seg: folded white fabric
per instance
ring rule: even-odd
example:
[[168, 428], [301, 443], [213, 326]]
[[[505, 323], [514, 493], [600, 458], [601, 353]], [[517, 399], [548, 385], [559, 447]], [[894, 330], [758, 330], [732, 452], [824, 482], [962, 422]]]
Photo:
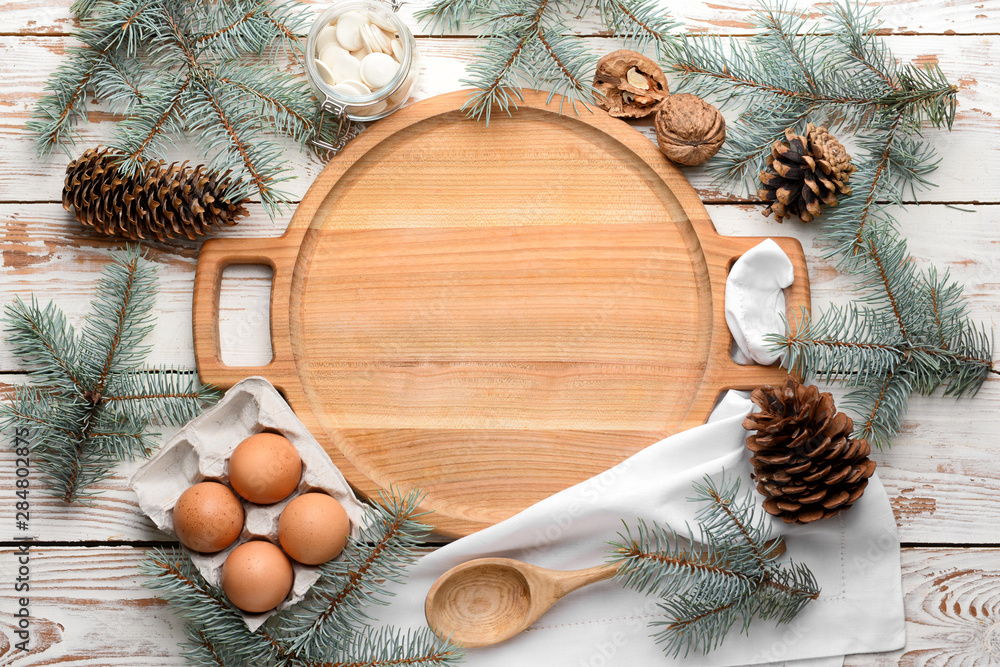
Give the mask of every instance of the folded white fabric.
[[[668, 659], [652, 638], [648, 622], [659, 617], [655, 599], [624, 588], [614, 580], [598, 583], [567, 596], [526, 632], [502, 644], [467, 652], [471, 667], [574, 667], [682, 665], [696, 667], [790, 662], [798, 667], [827, 667], [841, 664], [844, 654], [896, 650], [905, 644], [898, 533], [886, 493], [877, 475], [872, 477], [863, 497], [850, 510], [834, 518], [799, 527], [774, 520], [775, 533], [785, 536], [788, 557], [808, 565], [822, 588], [821, 595], [786, 626], [756, 621], [746, 636], [734, 628], [720, 648], [709, 654]], [[423, 600], [434, 581], [451, 567], [478, 557], [503, 555], [553, 569], [574, 569], [600, 565], [624, 520], [633, 526], [638, 518], [681, 529], [694, 522], [698, 505], [685, 500], [692, 495], [692, 485], [709, 475], [718, 481], [725, 470], [729, 478], [740, 476], [742, 489], [752, 489], [751, 471], [742, 422], [753, 406], [745, 393], [729, 392], [706, 424], [658, 442], [608, 471], [546, 499], [503, 522], [448, 545], [418, 560], [404, 584], [392, 587], [397, 596], [389, 606], [372, 610], [379, 622], [406, 629], [424, 627]]]
[[783, 290], [793, 282], [794, 274], [793, 267], [788, 257], [772, 239], [766, 239], [743, 255], [733, 266], [728, 276], [725, 295], [725, 312], [727, 323], [738, 347], [733, 360], [742, 365], [754, 364], [769, 365], [779, 360], [780, 355], [770, 352], [764, 339], [768, 334], [783, 333], [785, 328], [782, 317], [785, 312], [785, 300]]

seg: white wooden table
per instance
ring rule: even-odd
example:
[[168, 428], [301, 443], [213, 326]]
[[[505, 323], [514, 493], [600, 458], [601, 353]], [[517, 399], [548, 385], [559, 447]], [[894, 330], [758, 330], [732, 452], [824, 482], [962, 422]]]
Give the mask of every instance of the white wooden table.
[[[874, 454], [890, 496], [903, 541], [903, 584], [908, 622], [906, 648], [898, 654], [851, 656], [847, 664], [976, 665], [1000, 662], [1000, 380], [993, 375], [974, 400], [913, 397], [906, 423], [892, 450]], [[0, 458], [0, 663], [22, 666], [55, 664], [144, 666], [184, 664], [176, 648], [182, 624], [141, 585], [136, 565], [148, 548], [169, 540], [142, 515], [125, 481], [138, 464], [121, 466], [92, 506], [68, 506], [33, 491], [30, 497], [30, 575], [31, 649], [27, 654], [16, 649], [18, 553], [16, 542], [13, 452], [3, 447]], [[899, 215], [913, 255], [921, 262], [933, 262], [965, 284], [972, 316], [994, 328], [1000, 315], [1000, 0], [888, 0], [881, 2], [888, 43], [901, 60], [938, 63], [960, 89], [958, 114], [953, 133], [927, 132], [943, 157], [934, 189]], [[15, 294], [54, 298], [77, 325], [87, 311], [93, 283], [114, 244], [84, 233], [58, 203], [67, 159], [62, 153], [38, 159], [24, 125], [47, 77], [61, 61], [73, 26], [68, 0], [5, 0], [0, 6], [0, 301], [7, 304]], [[851, 298], [853, 281], [822, 259], [815, 226], [779, 225], [760, 216], [760, 206], [713, 188], [700, 170], [687, 171], [723, 235], [796, 235], [807, 249], [815, 309]], [[191, 334], [191, 295], [198, 245], [154, 245], [150, 253], [159, 268], [158, 322], [149, 363], [194, 368]], [[255, 267], [232, 267], [223, 283], [224, 358], [231, 363], [258, 363], [268, 358], [266, 335], [268, 277]], [[415, 99], [455, 90], [476, 44], [465, 35], [428, 39], [410, 15], [427, 1], [420, 0], [402, 10], [418, 37], [422, 72]], [[664, 0], [691, 29], [747, 35], [748, 0]], [[280, 236], [291, 213], [272, 223], [255, 204], [248, 219], [226, 236]], [[94, 110], [75, 155], [111, 134], [116, 118]], [[0, 388], [26, 380], [25, 369], [0, 343]], [[291, 186], [301, 196], [322, 166], [317, 160], [299, 154], [294, 161], [299, 177]], [[575, 26], [599, 54], [615, 48], [590, 17]]]

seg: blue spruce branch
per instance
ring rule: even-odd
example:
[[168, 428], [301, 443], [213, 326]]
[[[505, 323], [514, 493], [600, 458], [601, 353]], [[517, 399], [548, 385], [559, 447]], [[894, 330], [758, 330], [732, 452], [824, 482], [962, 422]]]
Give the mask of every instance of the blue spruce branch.
[[73, 125], [85, 118], [87, 94], [92, 91], [126, 118], [108, 143], [122, 153], [119, 167], [126, 176], [141, 170], [152, 159], [164, 159], [177, 137], [192, 134], [215, 170], [236, 175], [226, 196], [235, 199], [257, 194], [269, 215], [275, 215], [289, 198], [280, 185], [291, 177], [287, 161], [273, 135], [285, 135], [304, 147], [318, 132], [314, 125], [315, 99], [300, 67], [293, 74], [283, 70], [279, 55], [301, 62], [301, 36], [311, 15], [292, 0], [233, 0], [217, 3], [181, 0], [80, 0], [74, 6], [81, 16], [81, 27], [73, 34], [84, 45], [71, 51], [68, 61], [53, 73], [28, 125], [37, 135], [40, 152], [74, 143]]
[[360, 538], [349, 542], [342, 559], [322, 566], [321, 576], [302, 602], [277, 613], [255, 632], [250, 631], [239, 612], [226, 598], [222, 590], [207, 583], [182, 549], [154, 550], [139, 568], [148, 578], [143, 584], [165, 599], [188, 625], [184, 656], [195, 666], [313, 667], [445, 667], [459, 663], [463, 654], [453, 645], [437, 638], [428, 630], [404, 633], [392, 628], [372, 629], [365, 607], [385, 602], [384, 580], [402, 581], [407, 566], [414, 560], [417, 546], [430, 529], [417, 521], [419, 496], [412, 494], [402, 498], [384, 497], [385, 507], [367, 507]]
[[689, 500], [705, 504], [697, 513], [698, 535], [689, 529], [686, 535], [666, 527], [639, 522], [634, 531], [627, 526], [617, 542], [612, 542], [610, 560], [618, 566], [617, 579], [629, 588], [660, 598], [658, 605], [664, 617], [649, 624], [658, 630], [655, 636], [667, 654], [676, 657], [694, 652], [708, 653], [718, 647], [735, 624], [739, 623], [745, 634], [754, 617], [786, 624], [807, 604], [818, 597], [819, 589], [812, 573], [805, 565], [777, 562], [783, 550], [780, 540], [773, 540], [769, 519], [758, 507], [751, 493], [740, 494], [739, 480], [715, 482], [707, 476], [703, 483], [695, 485], [695, 496]]
[[753, 19], [760, 31], [749, 39], [686, 37], [668, 54], [668, 66], [679, 78], [679, 89], [715, 97], [722, 106], [740, 110], [739, 119], [730, 126], [727, 144], [709, 167], [722, 186], [749, 185], [752, 192], [773, 144], [789, 126], [800, 133], [807, 121], [857, 136], [856, 171], [850, 182], [853, 192], [823, 214], [823, 239], [840, 268], [857, 276], [858, 301], [847, 308], [830, 305], [818, 319], [803, 317], [770, 343], [785, 355], [783, 364], [796, 374], [854, 387], [846, 402], [860, 417], [854, 420], [860, 435], [881, 447], [886, 446], [900, 429], [910, 393], [931, 393], [939, 388], [956, 395], [973, 394], [994, 369], [991, 336], [965, 316], [960, 286], [938, 280], [936, 269], [920, 270], [907, 248], [891, 210], [931, 185], [928, 178], [940, 162], [931, 146], [919, 134], [925, 125], [950, 129], [955, 119], [957, 90], [937, 67], [898, 63], [879, 34], [878, 13], [850, 0], [839, 0], [824, 6], [822, 19], [814, 21], [780, 0], [763, 4]]
[[199, 414], [204, 405], [217, 399], [218, 393], [198, 383], [192, 374], [164, 367], [152, 372], [140, 367], [150, 349], [145, 341], [154, 326], [152, 309], [156, 291], [155, 268], [135, 246], [114, 254], [96, 285], [92, 310], [78, 335], [54, 303], [41, 308], [34, 297], [27, 303], [17, 298], [6, 308], [8, 340], [13, 351], [29, 369], [34, 384], [16, 387], [12, 400], [0, 404], [0, 427], [26, 427], [32, 435], [30, 448], [35, 464], [49, 481], [49, 491], [69, 503], [94, 492], [90, 487], [107, 476], [118, 461], [148, 456], [156, 447], [155, 435], [146, 431], [151, 424], [182, 424]]
[[417, 12], [416, 17], [427, 22], [431, 30], [454, 30], [466, 24], [479, 29], [480, 54], [467, 69], [469, 76], [461, 82], [474, 89], [463, 108], [470, 117], [488, 122], [493, 111], [510, 114], [523, 99], [522, 88], [531, 87], [549, 92], [549, 100], [558, 93], [576, 111], [580, 105], [586, 108], [594, 101], [592, 80], [597, 60], [579, 37], [571, 35], [567, 19], [589, 9], [596, 9], [609, 33], [623, 40], [628, 47], [640, 49], [653, 48], [659, 53], [665, 53], [675, 39], [670, 33], [678, 24], [671, 20], [655, 0], [588, 0], [582, 7], [562, 0], [437, 0], [426, 9]]

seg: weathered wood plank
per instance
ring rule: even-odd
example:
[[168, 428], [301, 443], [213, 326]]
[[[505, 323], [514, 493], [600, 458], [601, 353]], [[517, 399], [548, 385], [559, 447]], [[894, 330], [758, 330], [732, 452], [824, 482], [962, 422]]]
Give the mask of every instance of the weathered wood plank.
[[996, 664], [1000, 659], [1000, 573], [997, 567], [998, 549], [904, 549], [902, 553], [903, 585], [907, 622], [907, 644], [903, 650], [890, 654], [849, 656], [844, 664], [852, 667], [900, 665], [908, 667], [926, 667], [942, 665], [970, 667]]
[[[137, 567], [146, 550], [129, 547], [105, 548], [34, 548], [29, 553], [30, 591], [14, 592], [14, 582], [19, 567], [17, 550], [9, 548], [0, 549], [0, 574], [4, 581], [0, 615], [0, 663], [20, 667], [59, 664], [89, 666], [154, 667], [185, 664], [176, 645], [183, 639], [182, 624], [164, 604], [142, 586]], [[20, 639], [14, 632], [18, 619], [14, 615], [20, 607], [19, 597], [29, 595], [31, 644], [27, 653], [15, 648]]]
[[[2, 296], [6, 302], [16, 294], [26, 297], [33, 292], [45, 299], [54, 298], [77, 325], [88, 311], [93, 282], [107, 260], [107, 249], [121, 246], [119, 242], [101, 239], [84, 232], [61, 206], [53, 204], [0, 204], [0, 226], [5, 234], [0, 247], [0, 273], [3, 277]], [[994, 232], [1000, 223], [1000, 206], [966, 205], [960, 209], [939, 205], [911, 206], [898, 215], [914, 256], [923, 264], [934, 264], [942, 270], [949, 268], [955, 280], [965, 284], [971, 316], [988, 324], [1000, 314], [1000, 244]], [[194, 367], [190, 328], [191, 291], [198, 246], [195, 242], [172, 245], [156, 244], [149, 246], [149, 256], [159, 267], [160, 291], [156, 306], [159, 319], [149, 363]], [[831, 260], [823, 259], [824, 249], [818, 239], [820, 225], [779, 224], [761, 215], [759, 205], [713, 206], [708, 207], [719, 231], [727, 235], [788, 235], [798, 237], [806, 247], [815, 308], [832, 301], [843, 302], [853, 297], [854, 278], [839, 271]], [[238, 274], [255, 286], [249, 292], [224, 290], [226, 298], [233, 297], [232, 309], [221, 313], [224, 326], [242, 330], [250, 324], [246, 310], [254, 310], [253, 320], [259, 319], [260, 299], [266, 292], [263, 270], [241, 269]], [[220, 235], [235, 237], [280, 236], [288, 217], [273, 223], [254, 205], [250, 217], [234, 228], [225, 229]], [[267, 329], [262, 323], [254, 329], [258, 335], [226, 348], [259, 355]], [[5, 346], [0, 346], [0, 371], [23, 371]]]
[[[903, 432], [891, 451], [876, 454], [906, 542], [1000, 543], [1000, 529], [992, 518], [1000, 509], [1000, 460], [996, 455], [995, 433], [1000, 429], [1000, 379], [991, 378], [977, 397], [957, 402], [950, 398], [913, 398]], [[0, 205], [0, 219], [11, 232], [1, 246], [4, 302], [14, 294], [25, 296], [34, 291], [44, 299], [54, 298], [78, 325], [88, 310], [91, 286], [105, 260], [108, 243], [83, 235], [58, 205]], [[912, 207], [901, 219], [917, 260], [950, 268], [955, 279], [966, 284], [971, 316], [989, 326], [999, 319], [1000, 257], [994, 231], [1000, 222], [1000, 206], [976, 206], [965, 212], [939, 205]], [[133, 496], [124, 483], [136, 464], [130, 464], [106, 482], [107, 491], [93, 508], [67, 510], [54, 499], [35, 506], [40, 538], [50, 540], [146, 540], [160, 537], [139, 513]], [[179, 248], [159, 246], [151, 254], [160, 265], [161, 288], [157, 303], [159, 322], [154, 335], [150, 363], [195, 368], [191, 344], [190, 298], [197, 245], [189, 244]], [[266, 298], [269, 283], [264, 268], [246, 267], [224, 285], [222, 323], [224, 351], [232, 363], [250, 363], [267, 358]], [[796, 235], [804, 244], [810, 266], [814, 308], [823, 308], [829, 301], [844, 302], [852, 297], [853, 279], [838, 272], [831, 262], [821, 259], [817, 225], [777, 224], [759, 215], [759, 206], [710, 206], [710, 212], [721, 233], [735, 235]], [[244, 236], [276, 235], [280, 231], [255, 208], [250, 220], [224, 234]], [[10, 505], [0, 504], [0, 541], [13, 533], [13, 518]], [[25, 370], [0, 344], [0, 370], [10, 372]], [[0, 464], [0, 488], [13, 488], [13, 468], [7, 463]], [[4, 382], [22, 382], [24, 377], [7, 375]], [[947, 224], [948, 233], [942, 236], [940, 225]]]
[[[945, 3], [935, 0], [883, 0], [869, 4], [880, 7], [886, 29], [898, 34], [928, 33], [943, 34], [979, 34], [1000, 32], [1000, 12], [997, 7], [979, 0], [955, 0]], [[732, 0], [724, 4], [704, 1], [661, 0], [662, 4], [690, 31], [708, 31], [724, 34], [748, 34], [753, 29], [747, 17], [758, 4], [747, 0]], [[41, 0], [18, 0], [6, 3], [0, 11], [0, 29], [3, 33], [41, 35], [59, 35], [67, 33], [77, 25], [70, 10], [71, 0], [48, 2]], [[428, 29], [413, 18], [416, 12], [432, 4], [431, 0], [416, 0], [403, 6], [400, 13], [417, 34], [426, 34]], [[603, 28], [593, 11], [572, 23], [573, 30], [580, 34], [599, 34]], [[821, 4], [807, 0], [794, 0], [790, 5], [805, 11], [816, 12]], [[322, 0], [305, 0], [323, 9], [328, 3]]]
[[[136, 495], [128, 486], [128, 479], [145, 461], [122, 462], [109, 478], [91, 488], [100, 494], [86, 501], [68, 504], [46, 492], [47, 483], [36, 467], [36, 462], [29, 457], [26, 476], [17, 469], [25, 467], [23, 459], [14, 455], [12, 433], [4, 432], [0, 449], [0, 487], [3, 497], [0, 501], [0, 542], [7, 542], [26, 537], [45, 542], [99, 542], [116, 543], [132, 541], [147, 541], [170, 540], [170, 536], [159, 531], [140, 509]], [[0, 400], [5, 400], [14, 383], [29, 382], [28, 376], [13, 374], [0, 375]], [[25, 500], [29, 505], [26, 530], [16, 522], [24, 517], [17, 514], [16, 502]], [[162, 444], [178, 430], [174, 426], [157, 429], [162, 435], [158, 440]], [[14, 494], [27, 488], [27, 499]], [[17, 486], [27, 480], [27, 487]]]
[[[183, 639], [182, 624], [151, 592], [143, 588], [137, 568], [147, 549], [130, 547], [104, 547], [90, 548], [36, 547], [30, 551], [30, 650], [27, 654], [14, 648], [19, 639], [14, 633], [19, 596], [12, 585], [17, 574], [17, 553], [13, 548], [0, 548], [0, 576], [5, 584], [0, 588], [0, 662], [15, 667], [36, 667], [56, 664], [155, 667], [184, 664], [176, 644]], [[845, 664], [855, 667], [894, 665], [987, 665], [1000, 659], [997, 619], [1000, 615], [1000, 549], [908, 549], [903, 550], [903, 587], [907, 620], [907, 647], [895, 653], [849, 656]]]
[[[1000, 135], [993, 117], [1000, 114], [1000, 69], [990, 65], [1000, 60], [1000, 42], [990, 37], [915, 36], [889, 38], [890, 45], [900, 59], [915, 61], [937, 60], [951, 80], [960, 86], [960, 108], [953, 133], [930, 129], [926, 135], [941, 152], [941, 167], [931, 178], [940, 186], [921, 194], [921, 201], [998, 201], [990, 174], [1000, 172]], [[32, 137], [24, 126], [47, 78], [60, 61], [70, 38], [0, 36], [0, 54], [7, 59], [8, 71], [0, 83], [0, 138], [6, 149], [0, 164], [0, 201], [57, 201], [60, 196], [67, 158], [60, 150], [41, 158], [35, 152]], [[475, 52], [476, 42], [466, 39], [421, 39], [420, 77], [414, 91], [414, 99], [421, 99], [460, 88], [465, 66]], [[70, 151], [76, 154], [107, 139], [114, 132], [115, 120], [98, 109], [91, 114], [91, 122], [81, 126], [81, 143]], [[298, 178], [287, 186], [293, 196], [301, 196], [322, 167], [319, 160], [291, 149], [288, 154]], [[687, 175], [705, 201], [730, 201], [730, 193], [720, 191], [702, 169], [690, 169]], [[595, 53], [604, 53], [618, 46], [613, 40], [592, 37], [588, 40]], [[197, 159], [197, 152], [183, 142], [176, 156]], [[650, 124], [639, 127], [648, 136], [653, 137]]]

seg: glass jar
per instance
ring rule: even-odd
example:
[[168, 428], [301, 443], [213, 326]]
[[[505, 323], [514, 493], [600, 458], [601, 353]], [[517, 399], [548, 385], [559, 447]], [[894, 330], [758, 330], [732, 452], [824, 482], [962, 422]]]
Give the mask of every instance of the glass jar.
[[[307, 75], [320, 102], [321, 115], [318, 123], [329, 122], [328, 116], [333, 116], [337, 127], [338, 145], [326, 145], [322, 142], [317, 142], [321, 147], [337, 152], [359, 129], [351, 127], [351, 122], [367, 122], [386, 117], [401, 107], [408, 98], [418, 72], [416, 43], [412, 33], [388, 5], [377, 1], [362, 0], [335, 4], [319, 15], [308, 35], [305, 50]], [[401, 48], [393, 53], [393, 59], [399, 62], [399, 68], [386, 84], [368, 94], [350, 94], [344, 89], [348, 86], [336, 86], [330, 82], [331, 71], [327, 69], [322, 73], [317, 50], [319, 39], [324, 28], [336, 22], [347, 12], [357, 12], [367, 17], [376, 17], [371, 23], [382, 28], [383, 34], [390, 25]], [[368, 50], [366, 45], [361, 50]]]

